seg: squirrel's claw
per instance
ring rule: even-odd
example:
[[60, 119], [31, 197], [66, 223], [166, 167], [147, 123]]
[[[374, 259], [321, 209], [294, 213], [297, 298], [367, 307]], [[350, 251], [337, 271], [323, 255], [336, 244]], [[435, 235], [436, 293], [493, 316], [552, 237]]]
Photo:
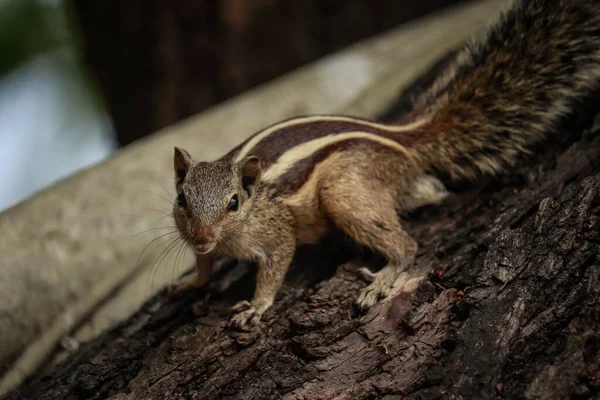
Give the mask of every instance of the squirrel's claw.
[[248, 310], [253, 306], [247, 300], [243, 300], [235, 304], [231, 309], [232, 312], [237, 313]]
[[357, 275], [365, 281], [371, 283], [375, 280], [376, 274], [366, 267], [362, 267], [357, 270]]
[[[242, 330], [250, 330], [254, 326], [258, 325], [260, 321], [261, 315], [255, 307], [251, 305], [246, 301], [250, 307], [249, 309], [237, 313], [231, 318], [230, 323], [232, 326], [238, 328]], [[243, 306], [240, 303], [233, 307], [239, 306]]]
[[356, 301], [356, 305], [360, 308], [360, 310], [364, 311], [370, 308], [380, 299], [385, 297], [389, 294], [391, 285], [387, 284], [387, 282], [383, 282], [375, 280], [375, 281], [365, 288], [361, 292], [359, 296]]

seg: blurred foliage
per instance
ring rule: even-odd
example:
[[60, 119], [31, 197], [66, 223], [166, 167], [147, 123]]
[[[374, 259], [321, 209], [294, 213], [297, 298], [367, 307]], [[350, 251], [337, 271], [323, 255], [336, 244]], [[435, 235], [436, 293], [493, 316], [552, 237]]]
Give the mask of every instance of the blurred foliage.
[[55, 5], [33, 0], [5, 0], [0, 3], [0, 59], [0, 75], [3, 75], [26, 62], [33, 57], [69, 43], [71, 35], [65, 16], [66, 16], [64, 6], [59, 3]]
[[95, 107], [105, 109], [103, 99], [94, 80], [90, 77], [88, 69], [82, 64], [81, 55], [82, 38], [73, 11], [73, 3], [68, 0], [0, 0], [0, 78], [10, 72], [38, 56], [54, 52], [53, 58], [65, 75], [70, 77], [71, 83], [76, 84], [73, 80], [78, 76], [83, 78], [86, 89]]

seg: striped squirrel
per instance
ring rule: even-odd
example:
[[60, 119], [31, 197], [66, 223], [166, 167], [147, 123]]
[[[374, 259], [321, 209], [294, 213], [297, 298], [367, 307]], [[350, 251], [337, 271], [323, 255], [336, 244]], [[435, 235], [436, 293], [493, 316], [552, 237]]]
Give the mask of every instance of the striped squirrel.
[[256, 324], [273, 302], [298, 245], [315, 243], [334, 226], [358, 243], [385, 256], [387, 263], [377, 274], [371, 274], [372, 281], [355, 300], [361, 309], [367, 309], [387, 295], [398, 274], [412, 265], [418, 245], [402, 228], [399, 213], [441, 201], [448, 193], [433, 172], [441, 172], [453, 179], [472, 180], [484, 175], [496, 175], [513, 166], [517, 157], [555, 128], [559, 120], [571, 112], [576, 101], [600, 85], [600, 3], [596, 0], [523, 0], [511, 6], [483, 36], [466, 44], [424, 94], [416, 99], [413, 110], [403, 124], [383, 124], [353, 117], [316, 115], [295, 118], [278, 123], [256, 133], [217, 161], [199, 162], [183, 149], [175, 147], [174, 162], [177, 196], [172, 213], [181, 235], [197, 253], [196, 274], [178, 287], [177, 291], [204, 285], [209, 278], [217, 255], [256, 262], [258, 266], [256, 289], [252, 301], [241, 301], [233, 307], [232, 325], [244, 329]]

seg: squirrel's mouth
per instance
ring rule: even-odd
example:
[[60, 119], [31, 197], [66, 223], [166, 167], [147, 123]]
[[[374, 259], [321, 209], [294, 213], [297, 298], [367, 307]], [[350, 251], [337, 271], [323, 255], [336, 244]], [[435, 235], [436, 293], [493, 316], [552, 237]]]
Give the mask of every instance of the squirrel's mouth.
[[195, 252], [200, 255], [204, 255], [208, 253], [214, 249], [215, 245], [214, 243], [208, 243], [210, 244], [201, 245], [197, 245], [193, 247]]

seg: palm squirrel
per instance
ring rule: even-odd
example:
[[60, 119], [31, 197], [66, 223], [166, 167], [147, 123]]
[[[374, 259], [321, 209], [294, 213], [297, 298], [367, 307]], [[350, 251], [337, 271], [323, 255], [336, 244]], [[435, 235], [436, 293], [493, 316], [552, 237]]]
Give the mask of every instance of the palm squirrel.
[[416, 99], [409, 124], [384, 124], [346, 116], [319, 115], [299, 117], [278, 123], [256, 133], [217, 161], [199, 162], [183, 149], [175, 147], [174, 164], [177, 195], [173, 215], [180, 234], [197, 253], [196, 274], [179, 289], [202, 286], [209, 280], [216, 255], [256, 262], [258, 267], [256, 288], [252, 301], [242, 301], [233, 307], [232, 325], [243, 329], [255, 325], [274, 301], [298, 245], [315, 243], [334, 226], [361, 245], [370, 248], [386, 258], [387, 264], [375, 274], [372, 283], [361, 292], [356, 301], [360, 309], [367, 309], [387, 295], [398, 274], [412, 265], [418, 245], [402, 228], [399, 213], [438, 202], [448, 194], [445, 187], [431, 172], [440, 171], [451, 178], [472, 180], [484, 175], [495, 175], [514, 165], [518, 156], [556, 127], [559, 120], [571, 112], [576, 101], [600, 85], [600, 2], [596, 0], [522, 0], [511, 6], [481, 38], [469, 42], [422, 96]]

